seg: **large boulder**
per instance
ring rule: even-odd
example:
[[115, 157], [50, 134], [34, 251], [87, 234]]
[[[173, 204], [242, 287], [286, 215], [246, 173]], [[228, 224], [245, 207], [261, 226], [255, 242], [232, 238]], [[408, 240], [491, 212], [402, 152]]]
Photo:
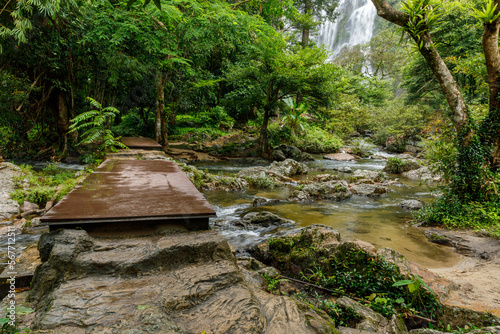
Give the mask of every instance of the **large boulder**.
[[241, 220], [232, 221], [235, 226], [243, 227], [247, 229], [254, 229], [266, 227], [280, 226], [285, 225], [289, 225], [294, 224], [294, 222], [267, 211], [258, 212], [252, 212], [245, 215]]
[[388, 192], [389, 190], [388, 188], [382, 185], [374, 184], [367, 184], [362, 183], [358, 184], [355, 184], [350, 186], [350, 190], [356, 195], [372, 197], [377, 197], [382, 195]]
[[413, 158], [409, 159], [389, 158], [386, 165], [383, 170], [383, 171], [388, 173], [399, 174], [410, 171], [418, 169], [422, 167], [421, 163], [416, 159]]
[[417, 169], [408, 171], [409, 172], [404, 172], [403, 175], [407, 177], [412, 179], [416, 179], [426, 181], [434, 181], [439, 182], [441, 178], [439, 176], [435, 176], [426, 165]]
[[291, 159], [287, 159], [280, 162], [273, 162], [269, 167], [270, 172], [282, 175], [289, 177], [297, 175], [303, 175], [309, 173], [309, 168], [304, 164]]
[[307, 174], [309, 172], [309, 168], [304, 164], [291, 159], [287, 159], [279, 162], [273, 162], [270, 166], [266, 167], [259, 166], [246, 168], [238, 172], [237, 177], [246, 179], [252, 181], [262, 181], [260, 182], [250, 182], [257, 185], [261, 183], [265, 185], [270, 184], [274, 184], [279, 185], [285, 183], [296, 182], [291, 177], [297, 175]]
[[282, 153], [284, 157], [298, 161], [315, 161], [314, 157], [310, 154], [302, 151], [296, 147], [295, 146], [283, 144], [273, 148], [274, 151], [281, 151], [276, 153], [277, 157], [281, 158], [280, 152], [281, 153]]
[[418, 200], [404, 200], [398, 205], [401, 207], [405, 209], [412, 210], [419, 210], [423, 208], [424, 204], [422, 201]]
[[383, 181], [386, 177], [386, 176], [385, 172], [381, 171], [367, 170], [363, 170], [359, 169], [355, 171], [354, 172], [350, 177], [352, 181], [361, 182], [379, 182]]
[[333, 332], [332, 321], [286, 297], [268, 294], [259, 287], [259, 278], [255, 276], [251, 283], [246, 281], [226, 240], [214, 231], [184, 232], [166, 232], [146, 237], [94, 238], [82, 230], [59, 230], [42, 236], [39, 247], [42, 263], [36, 270], [29, 299], [36, 309], [32, 329], [51, 330], [58, 333], [202, 333], [304, 333]]
[[349, 186], [346, 181], [340, 180], [332, 181], [315, 183], [300, 185], [293, 191], [289, 199], [292, 200], [301, 200], [299, 201], [316, 200], [325, 199], [330, 200], [334, 200], [338, 201], [350, 198], [352, 196], [352, 192], [349, 190]]
[[257, 166], [253, 167], [245, 168], [239, 171], [237, 175], [238, 178], [244, 178], [248, 177], [257, 178], [264, 178], [268, 176], [268, 167]]

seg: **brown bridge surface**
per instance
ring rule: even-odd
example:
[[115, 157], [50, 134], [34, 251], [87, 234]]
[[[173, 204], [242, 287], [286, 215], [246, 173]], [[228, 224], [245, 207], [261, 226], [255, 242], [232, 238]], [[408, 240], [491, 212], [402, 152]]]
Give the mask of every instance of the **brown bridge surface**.
[[162, 150], [162, 146], [157, 142], [152, 139], [144, 137], [121, 137], [121, 142], [129, 148], [134, 149], [156, 150]]
[[145, 223], [172, 222], [181, 223], [189, 229], [208, 229], [208, 219], [216, 213], [203, 196], [174, 162], [161, 160], [108, 160], [102, 164], [79, 186], [74, 189], [63, 199], [41, 218], [41, 221], [49, 225], [51, 230], [61, 227], [71, 227], [101, 223], [125, 223], [130, 222]]

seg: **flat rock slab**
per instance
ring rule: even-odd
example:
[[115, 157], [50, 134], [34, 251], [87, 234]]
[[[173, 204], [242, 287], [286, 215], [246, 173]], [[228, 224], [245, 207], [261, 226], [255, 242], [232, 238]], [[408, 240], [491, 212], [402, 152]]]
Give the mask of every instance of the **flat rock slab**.
[[180, 169], [175, 162], [158, 160], [154, 161], [138, 160], [114, 160], [108, 159], [102, 164], [79, 186], [72, 191], [46, 214], [41, 218], [42, 222], [51, 225], [124, 222], [137, 221], [159, 221], [176, 220], [187, 223], [191, 220], [206, 219], [208, 224], [208, 217], [215, 216], [215, 212], [203, 196]]
[[136, 149], [157, 150], [161, 150], [163, 149], [161, 145], [157, 142], [152, 139], [143, 137], [122, 137], [121, 140], [122, 143], [131, 149]]
[[[214, 231], [201, 231], [143, 237], [109, 238], [93, 238], [83, 230], [60, 229], [42, 236], [39, 245], [42, 264], [36, 270], [28, 301], [37, 310], [32, 315], [31, 325], [24, 323], [33, 329], [48, 330], [55, 333], [88, 334], [116, 333], [131, 334], [208, 333], [253, 333], [257, 334], [306, 333], [333, 333], [333, 323], [326, 315], [310, 309], [302, 310], [299, 302], [282, 296], [276, 296], [255, 288], [245, 280], [226, 239]], [[259, 274], [255, 274], [258, 279], [263, 280]]]
[[327, 154], [323, 156], [323, 158], [328, 160], [345, 161], [351, 161], [356, 160], [356, 156], [346, 153], [335, 153], [331, 154]]

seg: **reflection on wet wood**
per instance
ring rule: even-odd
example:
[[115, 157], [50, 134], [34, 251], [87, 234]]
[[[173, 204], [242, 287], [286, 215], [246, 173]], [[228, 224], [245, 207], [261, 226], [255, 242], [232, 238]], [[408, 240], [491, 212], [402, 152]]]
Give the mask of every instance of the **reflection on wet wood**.
[[50, 225], [51, 229], [79, 224], [134, 222], [138, 224], [169, 221], [182, 222], [189, 228], [196, 229], [208, 229], [208, 217], [215, 216], [215, 212], [206, 200], [174, 162], [161, 160], [156, 161], [148, 160], [107, 160], [85, 180], [83, 184], [72, 191], [46, 214], [41, 218], [42, 222]]

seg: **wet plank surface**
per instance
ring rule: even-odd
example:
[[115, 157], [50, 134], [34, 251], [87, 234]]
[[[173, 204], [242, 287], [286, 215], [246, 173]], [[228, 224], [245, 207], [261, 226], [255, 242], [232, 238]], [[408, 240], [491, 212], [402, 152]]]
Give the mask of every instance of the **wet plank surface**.
[[121, 142], [128, 147], [132, 149], [137, 149], [158, 150], [162, 150], [162, 146], [158, 143], [152, 139], [143, 137], [121, 137]]
[[206, 200], [174, 162], [158, 160], [113, 160], [109, 159], [102, 164], [86, 179], [82, 185], [72, 190], [69, 194], [42, 217], [41, 221], [49, 224], [58, 223], [79, 222], [92, 223], [99, 222], [134, 221], [179, 219], [186, 220], [215, 216], [215, 212]]

